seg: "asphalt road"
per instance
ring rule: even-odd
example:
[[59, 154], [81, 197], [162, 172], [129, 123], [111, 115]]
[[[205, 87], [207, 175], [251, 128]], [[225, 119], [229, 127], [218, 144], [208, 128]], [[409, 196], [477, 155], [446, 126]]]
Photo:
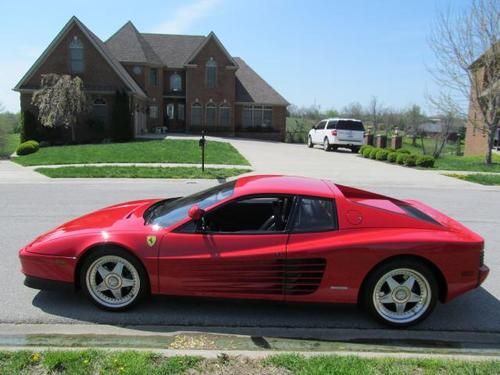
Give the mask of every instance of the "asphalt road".
[[[117, 325], [164, 325], [209, 330], [213, 327], [224, 327], [237, 333], [249, 328], [271, 329], [278, 335], [290, 327], [303, 329], [324, 328], [357, 328], [366, 330], [383, 328], [353, 306], [325, 305], [310, 306], [256, 302], [243, 302], [156, 297], [132, 311], [124, 313], [109, 313], [98, 310], [79, 294], [47, 292], [41, 292], [24, 287], [17, 254], [19, 249], [39, 234], [69, 219], [95, 209], [122, 201], [142, 198], [176, 196], [193, 192], [216, 183], [204, 181], [191, 182], [183, 181], [165, 182], [136, 180], [131, 182], [117, 181], [41, 180], [36, 182], [0, 183], [0, 323], [65, 323], [72, 324], [103, 323]], [[421, 200], [454, 217], [485, 237], [487, 246], [486, 262], [493, 271], [484, 286], [445, 305], [438, 305], [433, 315], [413, 331], [436, 331], [435, 337], [439, 340], [439, 331], [498, 333], [500, 338], [500, 232], [498, 215], [500, 211], [499, 190], [482, 187], [462, 189], [460, 185], [435, 188], [403, 186], [371, 186], [366, 184], [361, 186], [400, 198], [411, 198]]]

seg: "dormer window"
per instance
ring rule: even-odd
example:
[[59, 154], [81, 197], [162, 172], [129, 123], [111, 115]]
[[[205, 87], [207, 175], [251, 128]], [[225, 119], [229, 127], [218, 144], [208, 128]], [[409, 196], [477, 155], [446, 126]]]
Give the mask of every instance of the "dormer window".
[[72, 40], [69, 45], [70, 55], [70, 68], [72, 73], [83, 73], [84, 67], [83, 44], [77, 36], [74, 36]]
[[174, 92], [181, 91], [182, 91], [182, 79], [180, 75], [176, 72], [170, 76], [170, 90]]
[[207, 62], [206, 65], [206, 84], [207, 88], [215, 88], [217, 85], [217, 64], [215, 60], [214, 60], [212, 56]]

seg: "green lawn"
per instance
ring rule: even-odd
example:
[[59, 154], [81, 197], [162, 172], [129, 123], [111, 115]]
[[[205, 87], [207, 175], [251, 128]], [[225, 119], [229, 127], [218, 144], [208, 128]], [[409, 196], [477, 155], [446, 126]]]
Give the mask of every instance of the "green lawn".
[[[78, 164], [83, 163], [141, 162], [190, 163], [201, 163], [201, 153], [197, 140], [154, 140], [152, 141], [141, 141], [125, 143], [97, 144], [46, 147], [33, 154], [19, 157], [14, 160], [22, 165]], [[206, 145], [206, 163], [221, 164], [248, 165], [248, 161], [229, 143], [212, 141], [208, 141]]]
[[460, 174], [447, 174], [447, 176], [454, 177], [459, 179], [484, 185], [500, 185], [500, 173], [498, 174], [485, 174], [479, 173], [477, 174], [468, 174], [464, 175]]
[[299, 355], [276, 355], [263, 359], [253, 359], [239, 358], [221, 355], [216, 359], [205, 359], [195, 356], [183, 356], [165, 357], [155, 353], [127, 351], [122, 352], [87, 350], [85, 351], [49, 351], [45, 352], [11, 351], [0, 352], [0, 374], [115, 374], [234, 374], [239, 375], [254, 374], [319, 374], [402, 374], [486, 374], [491, 375], [500, 373], [500, 361], [470, 361], [435, 359], [396, 359], [378, 358], [370, 359], [351, 356], [342, 356], [326, 355], [307, 358]]
[[0, 147], [0, 158], [6, 157], [4, 158], [6, 158], [10, 156], [16, 149], [19, 144], [20, 137], [19, 134], [6, 134], [6, 143], [5, 147]]
[[65, 166], [56, 168], [37, 168], [34, 170], [51, 178], [168, 178], [172, 179], [189, 178], [211, 179], [216, 178], [224, 178], [238, 175], [250, 171], [247, 169], [225, 168], [206, 168], [203, 173], [199, 167], [154, 167], [132, 166]]

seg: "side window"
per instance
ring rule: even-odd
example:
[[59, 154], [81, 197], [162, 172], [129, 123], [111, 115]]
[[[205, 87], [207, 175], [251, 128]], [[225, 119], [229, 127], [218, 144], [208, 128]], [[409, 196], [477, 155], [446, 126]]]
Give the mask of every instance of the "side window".
[[297, 210], [293, 226], [293, 231], [298, 232], [309, 232], [335, 230], [338, 229], [336, 211], [335, 213], [334, 201], [330, 199], [302, 197], [298, 203]]
[[327, 127], [328, 131], [329, 130], [335, 129], [335, 125], [336, 125], [335, 121], [329, 121]]
[[212, 233], [256, 233], [281, 232], [285, 230], [293, 203], [293, 198], [288, 196], [261, 196], [249, 198], [240, 199], [231, 202], [206, 214], [202, 222], [198, 223], [198, 229], [192, 221], [179, 230], [183, 232], [190, 232], [202, 230], [201, 225], [204, 225], [204, 231]]
[[318, 130], [323, 130], [325, 126], [326, 122], [327, 121], [321, 121], [314, 127]]

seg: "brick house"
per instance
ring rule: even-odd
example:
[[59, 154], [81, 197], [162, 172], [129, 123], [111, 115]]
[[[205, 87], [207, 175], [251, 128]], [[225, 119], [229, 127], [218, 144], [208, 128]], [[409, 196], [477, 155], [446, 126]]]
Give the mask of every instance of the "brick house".
[[[485, 122], [481, 111], [478, 104], [476, 95], [473, 95], [475, 87], [479, 87], [481, 92], [488, 87], [485, 83], [485, 70], [481, 63], [481, 61], [486, 53], [493, 53], [491, 48], [472, 64], [469, 68], [472, 72], [474, 81], [470, 96], [465, 140], [464, 155], [468, 156], [485, 155], [488, 148], [488, 134], [485, 128]], [[500, 149], [500, 129], [497, 124], [497, 129], [494, 138], [494, 146]], [[496, 90], [500, 90], [500, 80], [497, 79], [495, 83], [492, 82], [488, 85]], [[500, 66], [497, 61], [494, 75], [498, 77]], [[497, 59], [500, 49], [500, 41], [495, 46]], [[497, 104], [500, 99], [500, 97], [497, 97]]]
[[[129, 21], [104, 43], [76, 17], [72, 17], [13, 90], [20, 92], [21, 110], [36, 112], [31, 103], [32, 93], [40, 87], [41, 75], [49, 73], [77, 75], [82, 79], [92, 107], [88, 117], [99, 122], [109, 131], [116, 90], [124, 90], [128, 95], [135, 136], [168, 128], [172, 132], [198, 133], [203, 129], [209, 134], [215, 134], [277, 140], [284, 140], [286, 118], [288, 102], [253, 70], [243, 59], [231, 56], [213, 32], [205, 36], [173, 35], [141, 33]], [[85, 141], [92, 138], [92, 122], [79, 121], [76, 131], [78, 141]]]

